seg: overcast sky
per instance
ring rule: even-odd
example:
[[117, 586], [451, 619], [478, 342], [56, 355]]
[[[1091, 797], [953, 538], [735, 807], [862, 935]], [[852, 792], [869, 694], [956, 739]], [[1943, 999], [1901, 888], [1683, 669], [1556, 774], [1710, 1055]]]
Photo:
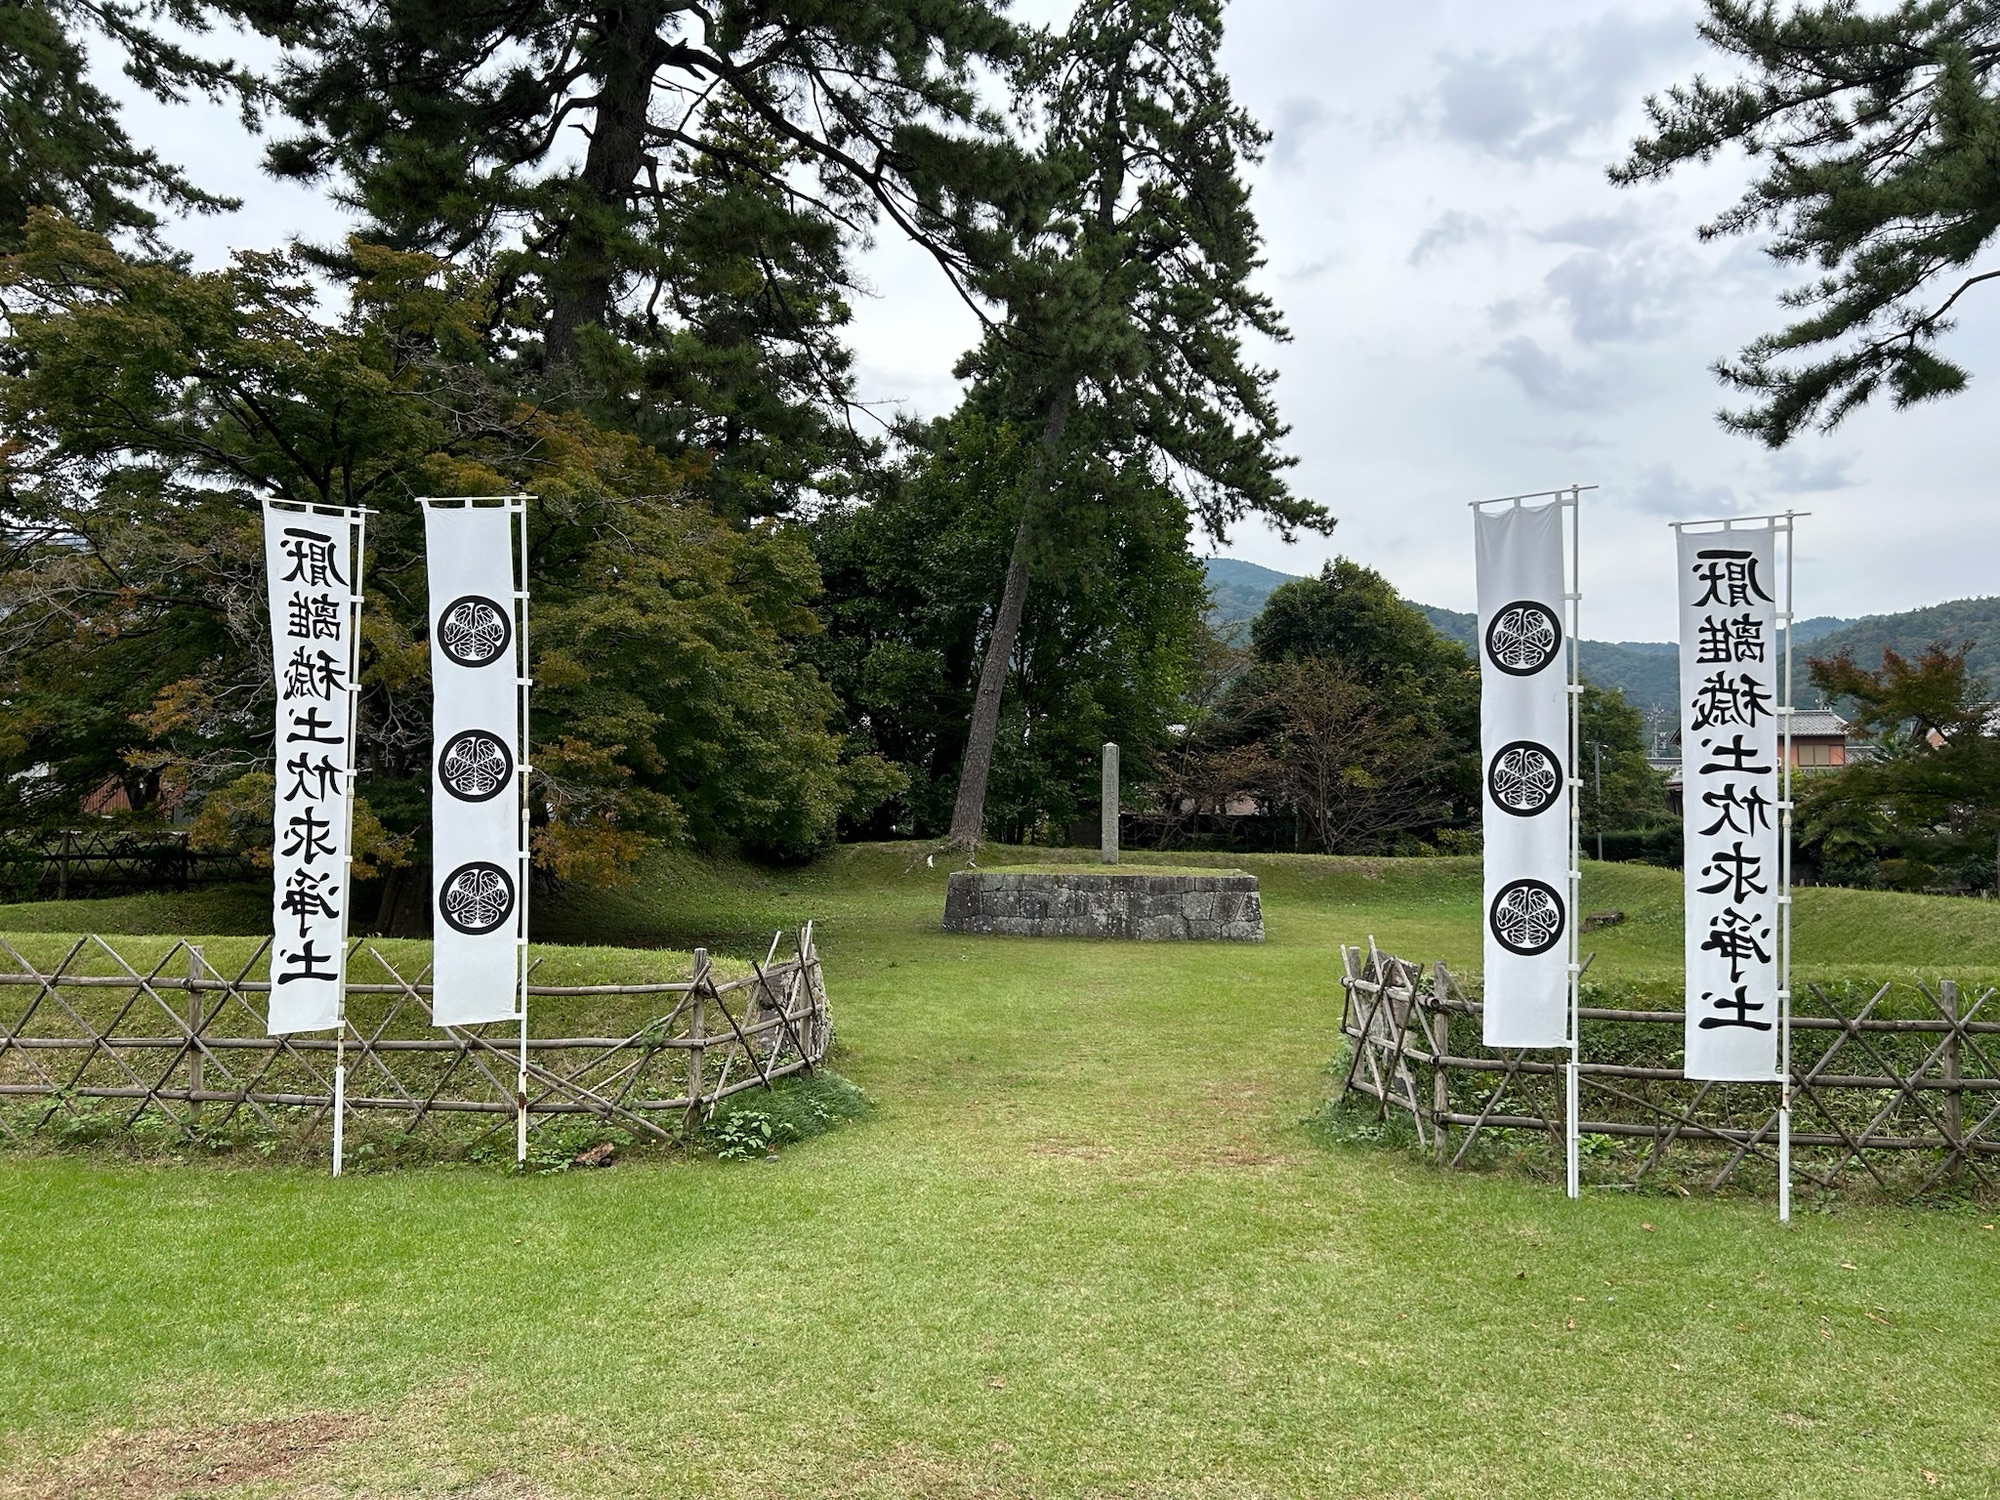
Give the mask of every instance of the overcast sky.
[[[1712, 414], [1728, 400], [1708, 366], [1780, 320], [1775, 296], [1793, 278], [1744, 242], [1699, 245], [1694, 229], [1741, 186], [1743, 164], [1726, 161], [1655, 188], [1613, 189], [1604, 173], [1640, 127], [1643, 96], [1718, 61], [1703, 54], [1690, 4], [1434, 0], [1234, 0], [1225, 57], [1240, 98], [1276, 135], [1254, 188], [1270, 251], [1265, 281], [1287, 316], [1294, 341], [1269, 351], [1298, 463], [1293, 483], [1341, 518], [1334, 535], [1286, 545], [1254, 522], [1237, 530], [1224, 552], [1298, 574], [1339, 552], [1382, 570], [1409, 598], [1464, 610], [1473, 607], [1470, 500], [1577, 483], [1601, 486], [1585, 503], [1583, 545], [1584, 630], [1595, 639], [1667, 639], [1673, 631], [1670, 521], [1798, 508], [1800, 614], [1873, 614], [1999, 590], [2000, 515], [1989, 501], [2000, 420], [2000, 291], [1973, 300], [1946, 348], [1974, 371], [1968, 393], [1912, 413], [1871, 408], [1830, 438], [1805, 439], [1778, 457], [1719, 428]], [[857, 310], [862, 395], [933, 414], [957, 399], [949, 369], [974, 329], [928, 262], [886, 240], [865, 262], [877, 295]], [[207, 264], [235, 245], [264, 246], [334, 226], [319, 198], [259, 177], [254, 146], [221, 112], [145, 109], [131, 123], [205, 185], [248, 197], [244, 213], [182, 226], [176, 237]], [[1059, 0], [1036, 0], [1033, 15], [1059, 14]]]

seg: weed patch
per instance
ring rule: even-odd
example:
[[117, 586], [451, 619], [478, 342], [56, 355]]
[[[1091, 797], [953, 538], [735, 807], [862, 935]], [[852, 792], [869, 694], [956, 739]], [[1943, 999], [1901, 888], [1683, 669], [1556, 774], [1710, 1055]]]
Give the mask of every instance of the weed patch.
[[837, 1074], [822, 1069], [810, 1075], [795, 1075], [779, 1081], [770, 1091], [747, 1090], [721, 1101], [707, 1125], [704, 1137], [718, 1158], [729, 1161], [761, 1159], [861, 1118], [870, 1106], [861, 1088]]

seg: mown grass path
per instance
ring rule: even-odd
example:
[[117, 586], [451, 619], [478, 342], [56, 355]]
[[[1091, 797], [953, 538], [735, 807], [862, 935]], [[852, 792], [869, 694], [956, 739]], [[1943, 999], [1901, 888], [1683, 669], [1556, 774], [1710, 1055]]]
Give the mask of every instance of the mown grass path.
[[[1799, 1496], [1986, 1495], [2000, 1487], [2000, 1235], [1987, 1216], [1858, 1209], [1777, 1228], [1768, 1204], [1594, 1194], [1578, 1205], [1531, 1181], [1443, 1174], [1407, 1157], [1317, 1144], [1301, 1123], [1323, 1096], [1336, 1012], [1334, 943], [1374, 933], [1384, 946], [1460, 959], [1475, 943], [1465, 868], [1266, 863], [1267, 945], [1174, 947], [946, 937], [935, 930], [944, 874], [863, 849], [796, 876], [751, 879], [677, 866], [631, 896], [566, 915], [577, 938], [686, 940], [819, 914], [845, 1071], [878, 1102], [872, 1118], [763, 1164], [633, 1162], [604, 1172], [517, 1179], [485, 1171], [415, 1171], [330, 1181], [307, 1173], [0, 1156], [0, 1494], [113, 1493], [121, 1471], [168, 1476], [144, 1492], [281, 1496]], [[1884, 963], [1993, 963], [2000, 908], [1942, 903], [1929, 939], [1906, 909], [1883, 933]], [[1659, 872], [1608, 871], [1588, 901], [1632, 909], [1615, 938], [1633, 973], [1659, 961]], [[202, 1454], [237, 1468], [195, 1489]]]

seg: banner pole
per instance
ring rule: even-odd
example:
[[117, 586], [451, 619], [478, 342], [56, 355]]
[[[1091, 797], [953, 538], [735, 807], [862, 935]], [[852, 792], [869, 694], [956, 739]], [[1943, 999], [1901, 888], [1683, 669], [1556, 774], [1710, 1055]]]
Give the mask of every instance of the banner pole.
[[[1580, 513], [1582, 492], [1598, 488], [1573, 483], [1560, 489], [1472, 502], [1480, 611], [1482, 806], [1487, 816], [1482, 900], [1487, 989], [1481, 1037], [1490, 1045], [1567, 1051], [1550, 1080], [1561, 1079], [1566, 1197], [1580, 1197], [1581, 1076], [1579, 907], [1581, 874], [1581, 784], [1576, 748], [1581, 736]], [[1564, 986], [1551, 992], [1559, 972]]]
[[1568, 692], [1570, 715], [1569, 754], [1569, 801], [1570, 823], [1568, 940], [1569, 1060], [1566, 1072], [1566, 1194], [1572, 1201], [1580, 1197], [1580, 1133], [1579, 1129], [1580, 1069], [1580, 779], [1577, 773], [1577, 757], [1580, 740], [1580, 702], [1582, 689], [1580, 667], [1580, 488], [1572, 485], [1567, 502], [1571, 511], [1571, 550], [1570, 589], [1568, 593], [1570, 651]]
[[1781, 1225], [1791, 1222], [1792, 1004], [1791, 963], [1792, 855], [1794, 812], [1793, 789], [1793, 655], [1795, 515], [1787, 511], [1783, 523], [1786, 556], [1783, 634], [1783, 683], [1780, 815], [1781, 821], [1779, 911], [1780, 923], [1779, 1006], [1780, 1036], [1780, 1072], [1778, 1217]]
[[519, 720], [519, 855], [517, 864], [518, 908], [517, 968], [519, 1024], [517, 1095], [517, 1165], [525, 1167], [528, 1155], [528, 973], [530, 854], [530, 806], [527, 783], [530, 774], [529, 697], [532, 681], [529, 668], [526, 497], [514, 502], [516, 525], [516, 623], [520, 664], [517, 697]]
[[[349, 696], [348, 734], [345, 751], [346, 813], [347, 826], [344, 844], [340, 950], [350, 961], [349, 944], [352, 922], [353, 819], [358, 752], [361, 660], [360, 618], [365, 602], [361, 581], [365, 564], [365, 508], [350, 512], [351, 537], [347, 691]], [[345, 1068], [344, 1049], [348, 1021], [346, 1016], [347, 962], [343, 960], [337, 1010], [331, 1176], [341, 1177], [344, 1163]]]
[[336, 1179], [342, 1177], [344, 1149], [345, 1069], [344, 1059], [345, 1021], [344, 1015], [336, 1040], [336, 1063], [333, 1092], [333, 1115], [331, 1176]]

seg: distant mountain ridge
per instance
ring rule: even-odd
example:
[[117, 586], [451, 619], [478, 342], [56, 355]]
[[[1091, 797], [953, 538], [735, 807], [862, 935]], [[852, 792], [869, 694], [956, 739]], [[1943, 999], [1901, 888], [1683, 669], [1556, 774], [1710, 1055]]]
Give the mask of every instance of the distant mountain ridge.
[[[1627, 701], [1648, 714], [1672, 717], [1678, 697], [1678, 647], [1671, 643], [1643, 642], [1603, 642], [1584, 639], [1581, 644], [1581, 668], [1586, 679], [1601, 688], [1621, 690]], [[1417, 604], [1438, 631], [1475, 651], [1477, 644], [1477, 619], [1474, 614]]]
[[1265, 600], [1277, 587], [1298, 577], [1237, 559], [1214, 557], [1205, 560], [1204, 564], [1211, 600], [1208, 618], [1212, 628], [1228, 633], [1232, 626], [1244, 630], [1262, 609]]
[[[1585, 638], [1581, 643], [1581, 667], [1585, 679], [1601, 688], [1621, 690], [1629, 703], [1647, 713], [1660, 715], [1670, 722], [1677, 712], [1679, 659], [1677, 644], [1664, 642], [1602, 642]], [[1472, 649], [1476, 648], [1476, 615], [1416, 604], [1438, 631]], [[1794, 629], [1795, 648], [1812, 644], [1816, 654], [1832, 634], [1855, 623], [1826, 616], [1796, 622]], [[1996, 644], [2000, 644], [2000, 615], [1995, 615]], [[1799, 684], [1805, 683], [1803, 662], [1797, 669]], [[1802, 691], [1800, 697], [1802, 703], [1809, 696]]]
[[[1975, 640], [1972, 664], [1990, 678], [2000, 682], [2000, 599], [1956, 601], [1900, 614], [1848, 620], [1824, 615], [1795, 623], [1794, 645], [1810, 645], [1815, 656], [1850, 648], [1866, 666], [1878, 663], [1883, 645], [1911, 654], [1942, 635]], [[1670, 724], [1678, 710], [1678, 646], [1670, 642], [1605, 642], [1586, 639], [1582, 643], [1582, 670], [1599, 687], [1621, 689], [1628, 702]], [[1212, 558], [1206, 561], [1212, 601], [1209, 618], [1214, 627], [1245, 632], [1273, 589], [1298, 577], [1236, 559]], [[1437, 631], [1471, 648], [1476, 647], [1476, 615], [1416, 603]], [[1800, 702], [1809, 700], [1802, 663], [1799, 668]]]
[[[1841, 623], [1838, 628], [1813, 637], [1811, 656], [1828, 657], [1848, 651], [1860, 667], [1878, 669], [1884, 649], [1913, 657], [1935, 642], [1954, 648], [1969, 642], [1968, 667], [1975, 676], [1985, 679], [1988, 697], [2000, 697], [2000, 597], [1982, 597], [1950, 601], [1894, 614], [1871, 616]], [[1803, 686], [1802, 675], [1801, 702], [1812, 698], [1812, 689]]]

